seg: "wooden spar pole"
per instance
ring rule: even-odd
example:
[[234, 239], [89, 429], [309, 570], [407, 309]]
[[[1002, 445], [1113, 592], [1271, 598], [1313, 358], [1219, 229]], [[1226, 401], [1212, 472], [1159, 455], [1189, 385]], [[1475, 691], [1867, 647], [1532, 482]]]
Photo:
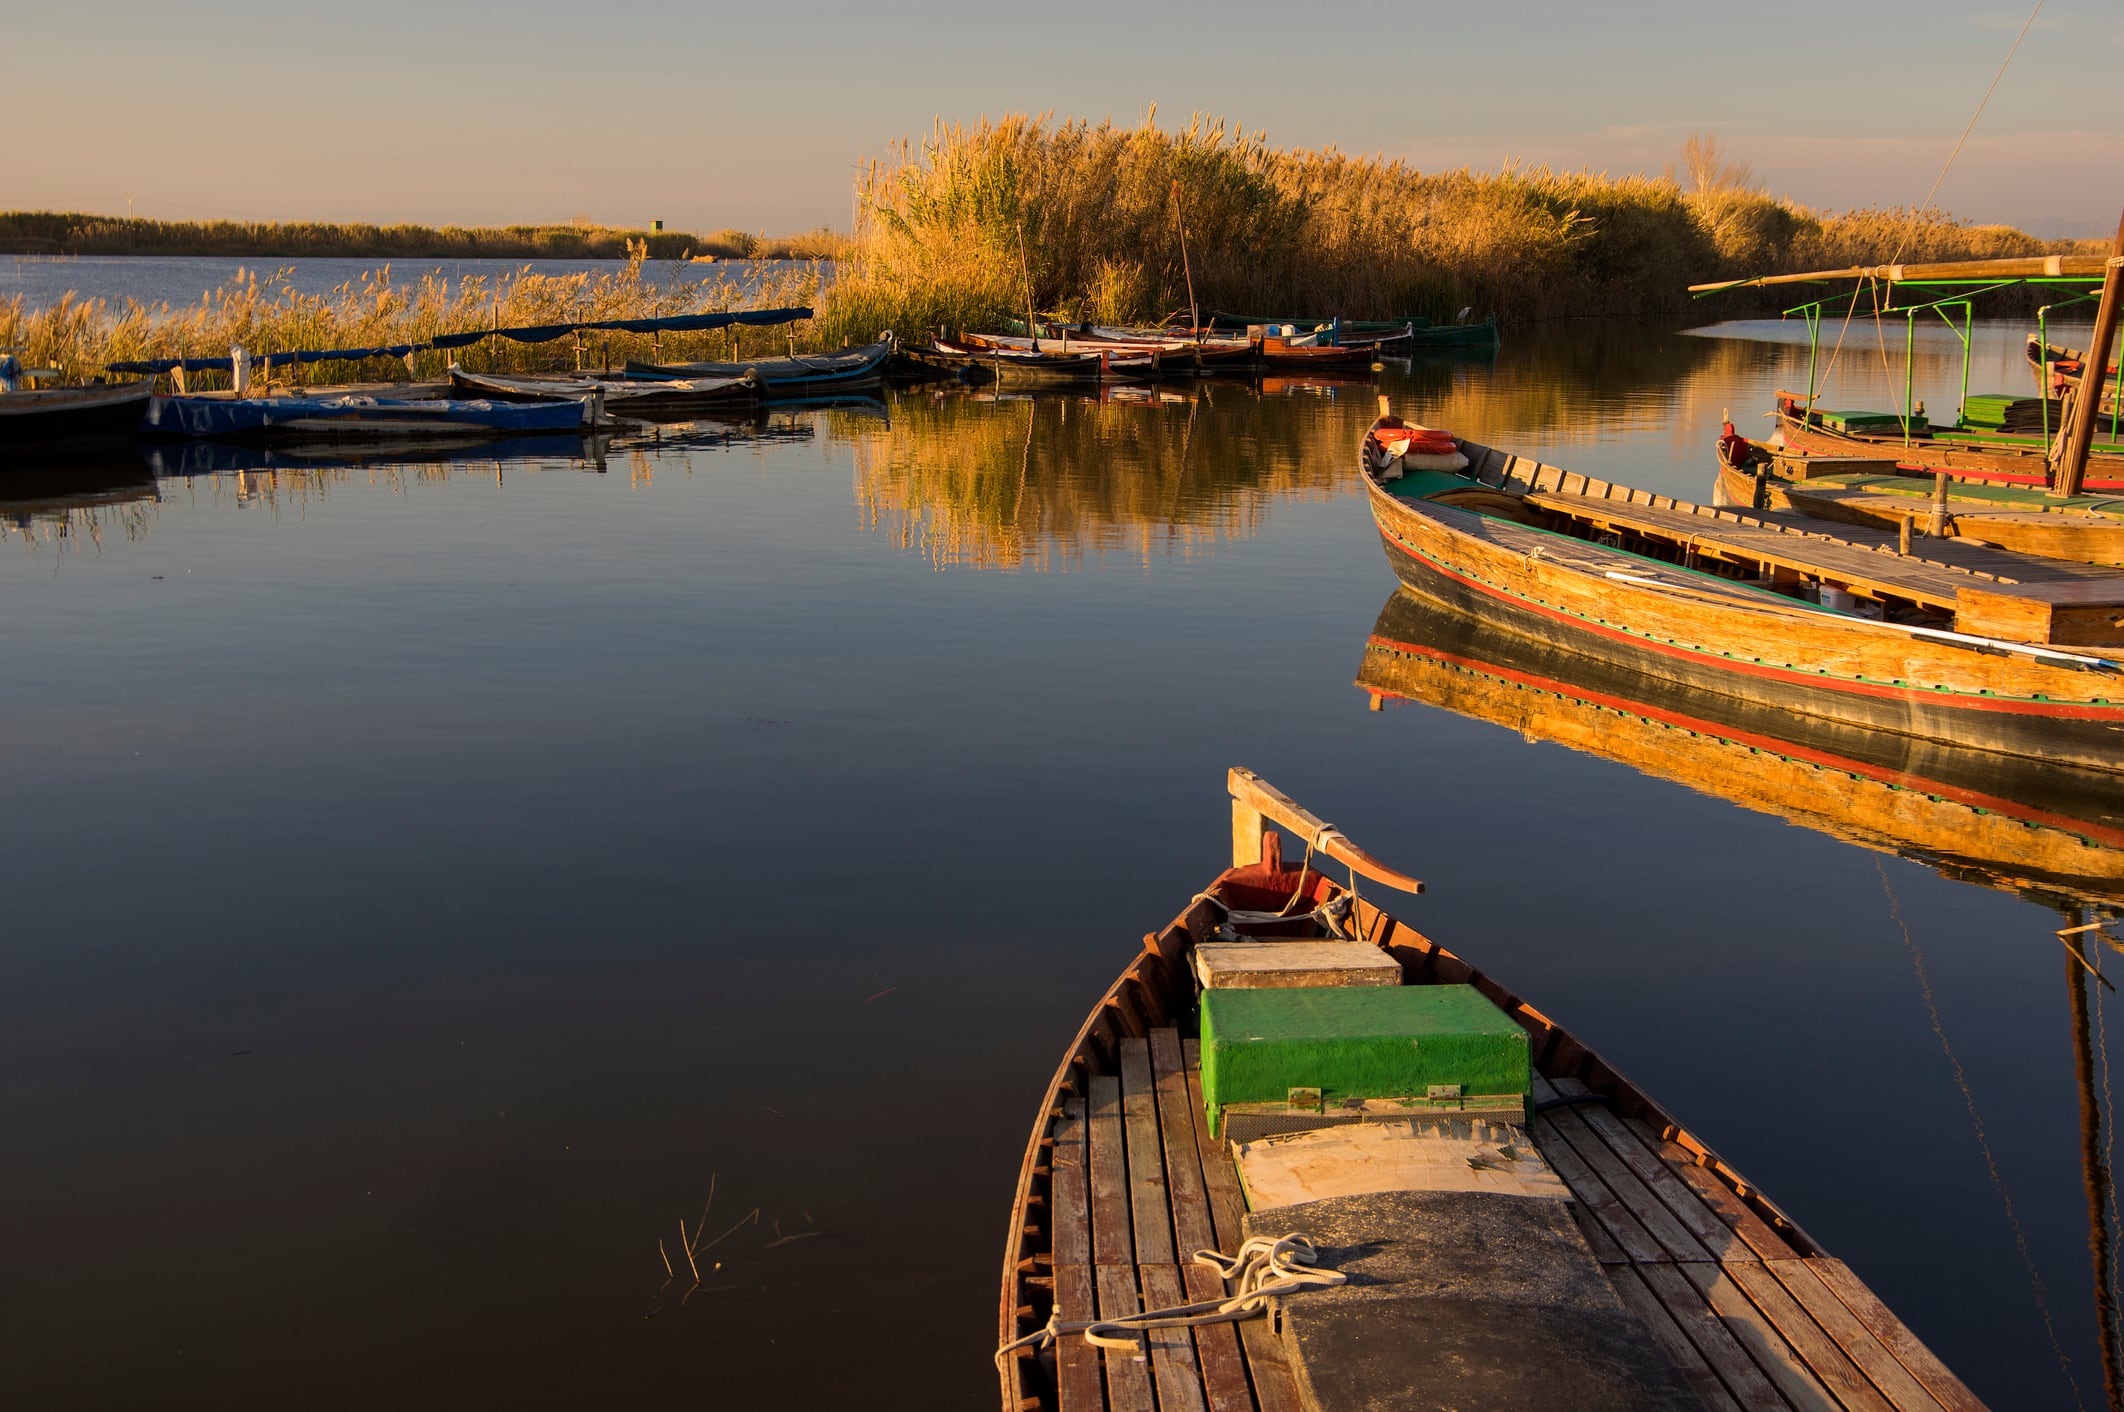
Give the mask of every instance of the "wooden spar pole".
[[2101, 405], [2104, 378], [2118, 325], [2120, 294], [2124, 294], [2124, 216], [2122, 216], [2107, 260], [2094, 329], [2083, 362], [2081, 375], [2065, 414], [2059, 444], [2062, 454], [2057, 458], [2051, 493], [2061, 498], [2079, 494]]
[[1185, 236], [1184, 217], [1181, 200], [1180, 184], [1176, 178], [1171, 185], [1180, 247], [1183, 258], [1183, 270], [1189, 295], [1191, 323], [1198, 345], [1202, 339], [1199, 309], [1192, 282], [1191, 268]]
[[1034, 353], [1038, 352], [1039, 335], [1034, 310], [1035, 303], [1029, 265], [1029, 256], [1022, 218], [1018, 223], [1018, 232], [1021, 251], [1021, 266], [1024, 276], [1026, 292], [1028, 317], [1027, 322], [1028, 334]]

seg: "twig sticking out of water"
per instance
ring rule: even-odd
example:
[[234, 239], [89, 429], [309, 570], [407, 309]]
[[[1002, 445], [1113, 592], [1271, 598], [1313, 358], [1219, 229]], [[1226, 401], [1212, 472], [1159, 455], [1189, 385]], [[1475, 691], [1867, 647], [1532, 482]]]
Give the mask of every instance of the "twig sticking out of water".
[[667, 1276], [675, 1277], [675, 1273], [664, 1247], [663, 1243], [659, 1237], [658, 1244], [659, 1253], [667, 1272]]
[[757, 1224], [761, 1213], [760, 1208], [755, 1207], [747, 1216], [742, 1218], [713, 1240], [708, 1242], [702, 1249], [711, 1248], [748, 1223]]
[[695, 1236], [693, 1242], [689, 1243], [687, 1239], [683, 1219], [679, 1218], [679, 1222], [681, 1238], [681, 1245], [684, 1250], [697, 1287], [700, 1277], [697, 1265], [694, 1260], [694, 1245], [698, 1243], [698, 1235]]
[[689, 1247], [689, 1255], [697, 1249], [699, 1239], [705, 1228], [705, 1221], [711, 1209], [716, 1189], [717, 1173], [712, 1170], [710, 1190], [700, 1217], [697, 1221], [693, 1247]]

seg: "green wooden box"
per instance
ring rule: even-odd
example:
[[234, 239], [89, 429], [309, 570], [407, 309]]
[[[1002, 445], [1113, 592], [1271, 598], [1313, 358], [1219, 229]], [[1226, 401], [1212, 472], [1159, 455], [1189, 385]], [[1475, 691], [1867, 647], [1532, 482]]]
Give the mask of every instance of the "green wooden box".
[[1201, 1069], [1207, 1113], [1214, 1133], [1225, 1104], [1287, 1101], [1292, 1089], [1318, 1089], [1326, 1106], [1351, 1098], [1423, 1097], [1435, 1085], [1458, 1085], [1468, 1094], [1529, 1094], [1532, 1085], [1527, 1032], [1470, 985], [1264, 989], [1213, 989], [1202, 993]]
[[[1822, 423], [1831, 430], [1844, 433], [1888, 435], [1903, 435], [1903, 417], [1893, 412], [1821, 410], [1818, 414]], [[1923, 421], [1913, 418], [1913, 429], [1921, 432], [1927, 429]]]

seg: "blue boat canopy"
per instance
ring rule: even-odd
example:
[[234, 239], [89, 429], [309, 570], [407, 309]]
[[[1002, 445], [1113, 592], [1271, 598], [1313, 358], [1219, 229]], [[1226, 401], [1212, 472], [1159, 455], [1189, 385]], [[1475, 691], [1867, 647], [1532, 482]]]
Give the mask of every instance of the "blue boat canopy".
[[[732, 326], [773, 326], [811, 318], [814, 310], [806, 306], [770, 309], [738, 310], [645, 318], [574, 322], [445, 333], [425, 342], [354, 348], [261, 352], [253, 355], [258, 364], [358, 361], [374, 358], [402, 358], [416, 351], [458, 349], [497, 336], [521, 343], [551, 342], [579, 331], [645, 333], [709, 331]], [[232, 371], [231, 357], [132, 360], [107, 364], [108, 372], [157, 375], [177, 369], [187, 371]]]

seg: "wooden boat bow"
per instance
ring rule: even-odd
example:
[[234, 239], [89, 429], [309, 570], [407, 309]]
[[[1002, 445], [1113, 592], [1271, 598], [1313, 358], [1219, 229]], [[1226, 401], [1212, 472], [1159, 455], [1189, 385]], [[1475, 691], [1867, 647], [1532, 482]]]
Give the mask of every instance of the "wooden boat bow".
[[1232, 831], [1234, 867], [1257, 863], [1263, 859], [1263, 838], [1268, 820], [1292, 829], [1315, 851], [1345, 864], [1359, 874], [1404, 892], [1423, 893], [1424, 882], [1390, 867], [1356, 845], [1336, 827], [1322, 820], [1251, 770], [1234, 766], [1229, 772], [1228, 785], [1232, 800]]

